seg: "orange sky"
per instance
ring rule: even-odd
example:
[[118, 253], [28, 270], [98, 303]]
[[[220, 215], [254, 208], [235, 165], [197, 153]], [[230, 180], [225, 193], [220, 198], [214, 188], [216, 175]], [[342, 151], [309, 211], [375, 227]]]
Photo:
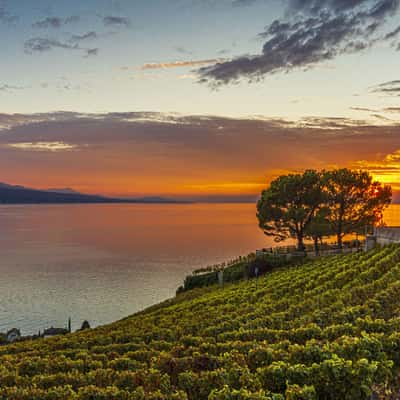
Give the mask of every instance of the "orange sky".
[[381, 181], [394, 185], [395, 190], [400, 188], [400, 125], [378, 126], [353, 121], [325, 119], [312, 120], [305, 123], [271, 119], [231, 119], [219, 117], [176, 117], [132, 115], [66, 115], [50, 114], [43, 117], [23, 116], [0, 136], [0, 181], [40, 188], [61, 188], [70, 187], [83, 192], [125, 196], [159, 195], [180, 197], [257, 195], [270, 180], [283, 173], [313, 168], [319, 169], [342, 166], [368, 169]]

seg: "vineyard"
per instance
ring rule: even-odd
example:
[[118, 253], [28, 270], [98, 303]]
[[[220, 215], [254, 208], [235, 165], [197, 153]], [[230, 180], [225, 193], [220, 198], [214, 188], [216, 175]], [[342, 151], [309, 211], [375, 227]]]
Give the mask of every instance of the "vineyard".
[[87, 331], [49, 339], [18, 343], [0, 348], [0, 400], [89, 400], [106, 399], [127, 400], [162, 399], [219, 400], [313, 400], [391, 398], [390, 391], [397, 391], [400, 365], [400, 246], [389, 246], [364, 253], [324, 258], [301, 265], [281, 268], [260, 278], [227, 285], [223, 288], [216, 286], [194, 289], [147, 310], [110, 325]]

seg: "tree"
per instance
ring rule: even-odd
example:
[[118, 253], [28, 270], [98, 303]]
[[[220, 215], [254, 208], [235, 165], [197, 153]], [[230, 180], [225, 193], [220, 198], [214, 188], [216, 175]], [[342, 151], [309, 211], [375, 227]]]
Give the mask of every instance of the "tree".
[[330, 171], [323, 171], [323, 184], [326, 195], [327, 205], [330, 211], [328, 217], [331, 226], [336, 235], [339, 248], [342, 248], [343, 238], [347, 234], [354, 233], [373, 225], [381, 220], [385, 208], [391, 203], [392, 191], [390, 186], [382, 186], [380, 182], [375, 182], [370, 174], [364, 171], [355, 171], [344, 168]]
[[83, 322], [80, 330], [83, 331], [81, 330], [85, 330], [90, 329], [90, 325], [88, 321], [86, 320], [84, 321]]
[[319, 242], [322, 244], [323, 237], [328, 237], [333, 235], [334, 233], [331, 226], [329, 219], [329, 215], [330, 211], [326, 206], [319, 209], [316, 213], [307, 227], [305, 233], [307, 238], [312, 239], [314, 243], [314, 247], [316, 255], [320, 254]]
[[314, 170], [308, 170], [301, 174], [292, 174], [281, 176], [271, 182], [270, 187], [262, 192], [262, 195], [257, 205], [257, 217], [259, 221], [259, 225], [266, 235], [274, 237], [276, 242], [282, 241], [288, 238], [295, 238], [297, 241], [297, 249], [304, 252], [304, 239], [306, 231], [314, 216], [324, 201], [324, 193], [322, 189], [322, 185], [321, 174]]

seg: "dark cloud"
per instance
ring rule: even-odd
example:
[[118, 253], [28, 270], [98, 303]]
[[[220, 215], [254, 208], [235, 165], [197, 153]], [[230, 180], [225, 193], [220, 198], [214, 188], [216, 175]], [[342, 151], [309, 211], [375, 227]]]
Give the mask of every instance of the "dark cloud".
[[319, 63], [334, 59], [340, 55], [360, 52], [372, 46], [378, 41], [387, 40], [381, 31], [385, 26], [388, 18], [392, 17], [399, 9], [399, 0], [292, 0], [285, 19], [272, 22], [259, 37], [265, 40], [261, 54], [255, 55], [244, 55], [225, 62], [221, 62], [209, 67], [204, 67], [199, 70], [200, 81], [214, 85], [219, 85], [237, 82], [242, 78], [252, 81], [260, 80], [266, 75], [281, 72], [287, 72], [300, 68], [304, 69], [312, 67]]
[[47, 17], [34, 23], [32, 26], [35, 28], [43, 29], [48, 28], [53, 28], [58, 29], [65, 25], [78, 22], [81, 18], [78, 16], [70, 16], [65, 18], [57, 17]]
[[80, 21], [80, 16], [74, 15], [67, 17], [64, 19], [64, 24], [69, 24], [76, 23]]
[[26, 41], [24, 45], [25, 52], [30, 54], [34, 52], [44, 52], [49, 51], [55, 48], [59, 48], [73, 50], [79, 49], [79, 45], [59, 41], [59, 40], [47, 38], [35, 37], [37, 38], [32, 38]]
[[57, 39], [51, 38], [46, 38], [40, 37], [32, 38], [26, 41], [24, 46], [25, 48], [25, 52], [29, 54], [37, 53], [41, 53], [49, 51], [56, 49], [73, 50], [77, 50], [83, 52], [85, 58], [98, 55], [99, 49], [97, 48], [87, 48], [81, 46], [81, 42], [96, 39], [98, 36], [96, 32], [92, 31], [81, 35], [72, 35], [69, 41], [61, 41]]
[[79, 35], [72, 35], [70, 41], [75, 42], [79, 42], [87, 40], [93, 40], [98, 38], [98, 34], [94, 31], [92, 31]]
[[379, 93], [389, 95], [395, 95], [400, 96], [400, 80], [394, 80], [386, 82], [385, 82], [381, 84], [377, 85], [372, 88], [372, 92], [377, 93]]
[[376, 110], [364, 107], [351, 107], [350, 109], [355, 111], [370, 112], [374, 112], [374, 113], [378, 111]]
[[386, 40], [393, 39], [399, 36], [400, 34], [400, 26], [398, 27], [394, 30], [386, 34], [385, 38]]
[[89, 57], [93, 57], [98, 55], [99, 51], [99, 49], [97, 48], [90, 48], [92, 49], [88, 49], [87, 48], [86, 53], [84, 57], [88, 58]]
[[63, 24], [63, 22], [61, 18], [55, 17], [48, 17], [44, 19], [36, 22], [32, 25], [35, 28], [60, 28]]
[[383, 110], [384, 111], [390, 113], [400, 113], [400, 107], [388, 107]]
[[129, 27], [130, 25], [130, 19], [126, 17], [116, 16], [106, 16], [103, 18], [103, 22], [105, 26], [120, 26]]

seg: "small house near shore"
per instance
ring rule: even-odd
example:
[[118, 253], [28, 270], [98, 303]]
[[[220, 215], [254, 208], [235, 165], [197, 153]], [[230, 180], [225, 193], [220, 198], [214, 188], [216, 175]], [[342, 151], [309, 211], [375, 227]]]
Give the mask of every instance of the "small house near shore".
[[367, 251], [371, 249], [378, 245], [384, 246], [396, 243], [400, 243], [400, 227], [389, 227], [385, 226], [383, 227], [375, 227], [373, 235], [367, 237], [365, 246]]
[[17, 340], [21, 338], [21, 333], [19, 329], [15, 328], [13, 328], [6, 333], [6, 337], [7, 341], [11, 343], [16, 341]]
[[65, 335], [69, 333], [69, 330], [65, 328], [58, 328], [50, 327], [52, 328], [45, 329], [42, 335], [42, 337], [46, 338], [49, 337], [60, 335]]

